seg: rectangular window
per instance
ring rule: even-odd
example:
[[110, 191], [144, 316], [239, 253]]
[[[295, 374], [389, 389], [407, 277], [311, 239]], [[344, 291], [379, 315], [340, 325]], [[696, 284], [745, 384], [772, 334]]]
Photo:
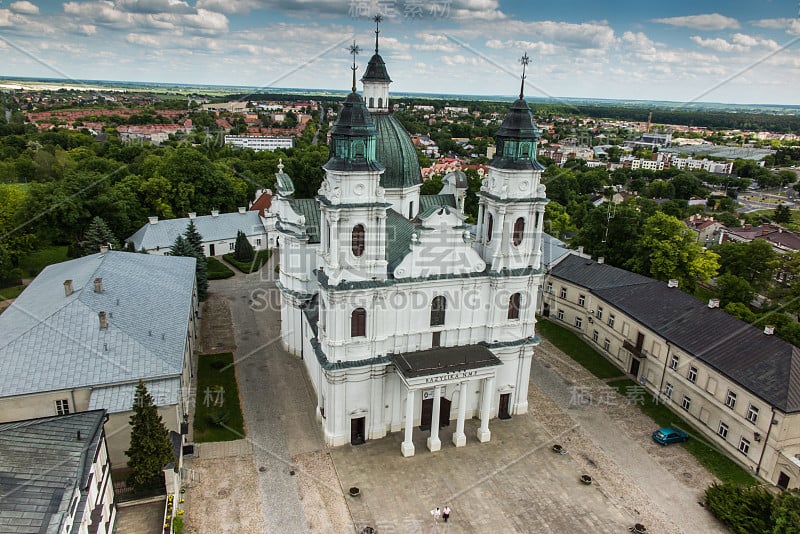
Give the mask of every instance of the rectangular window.
[[747, 416], [748, 421], [752, 423], [756, 424], [758, 419], [759, 409], [758, 408], [752, 405], [750, 405], [748, 409]]
[[728, 432], [729, 428], [728, 425], [723, 422], [720, 422], [718, 428], [717, 433], [721, 438], [726, 439], [727, 439]]
[[605, 338], [603, 345], [604, 350], [609, 351], [610, 351], [610, 340], [607, 338]]
[[586, 306], [585, 305], [585, 295], [579, 295], [578, 301], [578, 305], [582, 307]]
[[695, 383], [696, 383], [697, 378], [698, 370], [695, 366], [690, 366], [689, 370], [687, 374], [687, 378], [690, 382]]
[[580, 317], [576, 317], [575, 320], [575, 327], [578, 328], [582, 328], [582, 318]]
[[563, 287], [561, 287], [560, 292], [560, 298], [565, 299], [567, 298], [567, 288]]
[[613, 328], [614, 326], [615, 320], [615, 316], [614, 314], [610, 314], [607, 322], [608, 326], [609, 326]]
[[592, 338], [595, 343], [598, 343], [599, 337], [599, 332], [596, 330], [594, 330]]
[[728, 408], [733, 409], [735, 408], [737, 397], [736, 393], [732, 392], [733, 391], [728, 391], [725, 402], [725, 404]]
[[681, 403], [681, 407], [688, 412], [691, 406], [691, 398], [685, 395], [684, 395]]
[[66, 399], [62, 399], [60, 400], [56, 400], [55, 403], [56, 411], [57, 415], [65, 415], [70, 414], [70, 410], [69, 401]]
[[665, 390], [665, 396], [669, 399], [671, 399], [673, 391], [673, 385], [670, 383], [666, 383]]
[[674, 354], [671, 358], [669, 366], [671, 370], [677, 370], [679, 365], [679, 360], [680, 360], [679, 356], [675, 355]]
[[738, 448], [739, 451], [746, 455], [748, 454], [750, 446], [750, 441], [742, 437], [740, 440]]
[[564, 313], [563, 309], [559, 309], [557, 312], [557, 317], [559, 320], [563, 320], [564, 318]]
[[597, 307], [596, 316], [598, 320], [600, 320], [602, 319], [603, 313], [603, 308], [600, 306]]
[[262, 241], [261, 238], [256, 238], [256, 246], [260, 246], [259, 247], [262, 245]]
[[552, 282], [547, 282], [546, 288], [546, 292], [550, 294], [554, 293], [553, 292], [553, 286]]
[[229, 249], [230, 251], [234, 251], [235, 249], [235, 243], [231, 242], [230, 244], [229, 242]]

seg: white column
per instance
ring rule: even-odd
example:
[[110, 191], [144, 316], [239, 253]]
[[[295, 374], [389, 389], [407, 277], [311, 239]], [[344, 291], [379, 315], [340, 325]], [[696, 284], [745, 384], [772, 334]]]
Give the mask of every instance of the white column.
[[491, 434], [489, 427], [490, 408], [493, 397], [494, 381], [494, 377], [487, 377], [484, 381], [482, 394], [481, 411], [480, 416], [481, 422], [480, 427], [477, 432], [477, 437], [480, 442], [490, 442]]
[[401, 451], [404, 457], [409, 457], [415, 455], [415, 450], [412, 437], [413, 437], [414, 411], [414, 404], [415, 390], [409, 388], [407, 395], [406, 413], [405, 422], [405, 437], [403, 442], [401, 445]]
[[466, 443], [466, 437], [464, 431], [464, 427], [467, 401], [468, 381], [464, 381], [460, 383], [459, 398], [459, 405], [458, 410], [456, 431], [453, 433], [452, 440], [453, 444], [457, 447], [463, 447]]
[[484, 204], [482, 199], [479, 204], [479, 211], [477, 221], [477, 242], [481, 244], [485, 243], [485, 239], [483, 239], [482, 234], [483, 228], [485, 224], [484, 219]]
[[431, 433], [427, 440], [427, 447], [431, 452], [435, 452], [441, 450], [441, 441], [438, 435], [439, 431], [440, 413], [441, 386], [436, 386], [434, 389], [433, 410], [431, 424]]

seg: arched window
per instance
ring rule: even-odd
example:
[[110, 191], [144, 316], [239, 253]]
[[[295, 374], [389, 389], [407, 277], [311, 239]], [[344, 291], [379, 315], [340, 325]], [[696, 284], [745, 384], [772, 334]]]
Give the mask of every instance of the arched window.
[[444, 296], [438, 296], [433, 299], [431, 306], [430, 326], [443, 326], [445, 322], [446, 300]]
[[378, 108], [382, 108], [383, 106], [383, 102], [382, 97], [379, 97], [378, 100]]
[[353, 142], [352, 147], [352, 158], [361, 158], [365, 157], [365, 146], [363, 141], [358, 140]]
[[488, 213], [487, 220], [487, 240], [486, 238], [487, 243], [491, 242], [492, 238], [493, 230], [493, 217], [491, 213]]
[[530, 144], [528, 143], [522, 143], [520, 147], [520, 155], [522, 158], [526, 158], [530, 157]]
[[374, 108], [374, 97], [370, 97], [369, 100], [369, 108]]
[[364, 252], [365, 244], [365, 229], [362, 224], [358, 224], [353, 228], [352, 233], [351, 246], [353, 254], [358, 257], [362, 256]]
[[515, 221], [513, 232], [513, 242], [514, 246], [520, 245], [523, 239], [525, 223], [524, 219], [521, 217]]
[[413, 219], [414, 202], [412, 200], [409, 204], [409, 210], [408, 219]]
[[351, 337], [366, 337], [366, 310], [363, 308], [357, 308], [352, 312], [351, 319]]
[[519, 319], [520, 303], [521, 296], [520, 293], [513, 293], [509, 299], [508, 312], [507, 319]]

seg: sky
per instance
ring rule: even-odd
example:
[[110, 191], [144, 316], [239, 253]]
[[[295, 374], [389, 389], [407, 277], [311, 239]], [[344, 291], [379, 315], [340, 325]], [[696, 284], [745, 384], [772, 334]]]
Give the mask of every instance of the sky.
[[644, 2], [640, 0], [540, 2], [529, 0], [221, 0], [0, 0], [0, 76], [34, 77], [320, 89], [348, 89], [351, 84], [349, 45], [355, 40], [363, 51], [357, 57], [359, 77], [375, 48], [374, 15], [381, 13], [380, 51], [393, 81], [390, 91], [482, 95], [515, 95], [519, 89], [520, 58], [525, 52], [532, 59], [527, 72], [526, 95], [538, 97], [568, 97], [799, 105], [800, 101], [800, 3], [796, 0], [726, 1], [720, 0]]

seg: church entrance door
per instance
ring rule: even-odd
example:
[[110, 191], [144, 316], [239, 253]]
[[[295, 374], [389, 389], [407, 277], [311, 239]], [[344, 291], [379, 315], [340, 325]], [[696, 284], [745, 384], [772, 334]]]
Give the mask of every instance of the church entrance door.
[[[422, 408], [420, 430], [427, 431], [431, 429], [432, 416], [433, 412], [433, 399], [425, 399], [422, 403]], [[440, 407], [439, 428], [449, 426], [450, 422], [449, 416], [450, 418], [451, 401], [441, 396], [440, 401]]]
[[365, 443], [365, 417], [351, 419], [351, 445], [359, 445]]

